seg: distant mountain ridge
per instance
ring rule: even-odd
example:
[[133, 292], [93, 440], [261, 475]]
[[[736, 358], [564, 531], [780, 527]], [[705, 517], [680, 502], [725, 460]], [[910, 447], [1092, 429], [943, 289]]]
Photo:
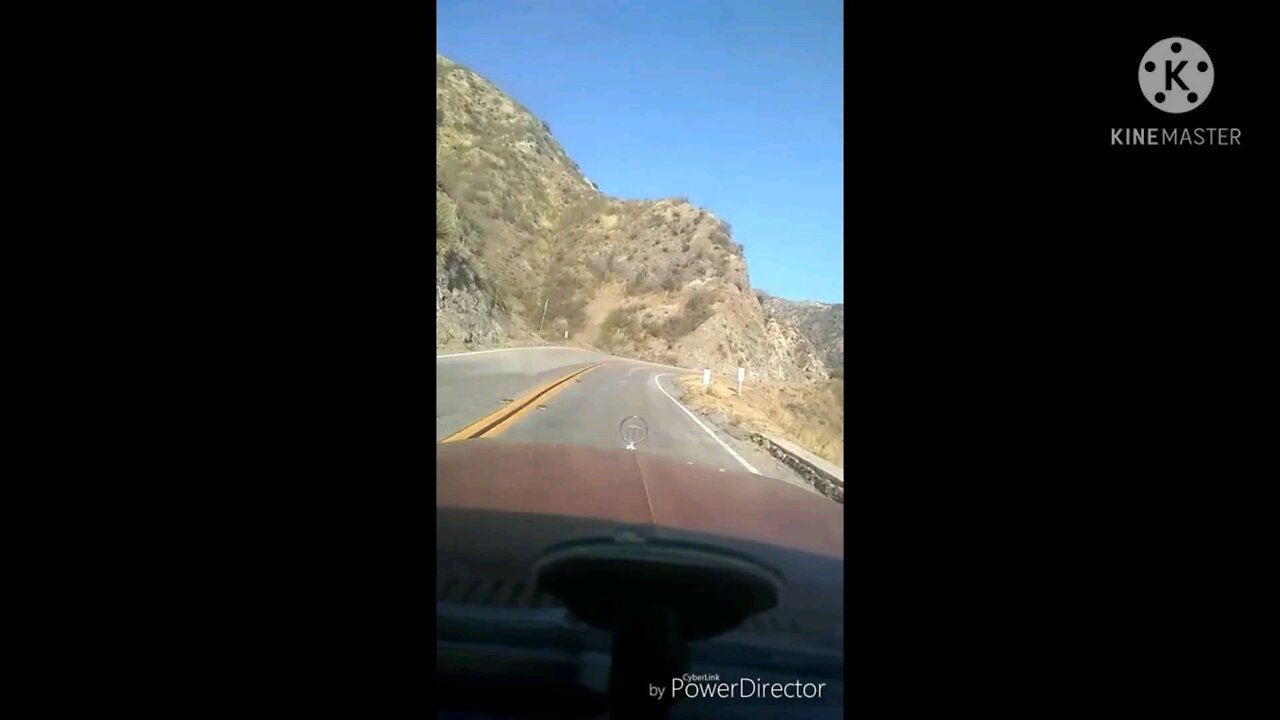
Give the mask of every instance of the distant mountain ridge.
[[844, 360], [844, 303], [829, 303], [807, 300], [793, 301], [769, 295], [763, 291], [756, 291], [767, 315], [789, 323], [805, 336], [816, 349], [829, 369], [843, 372]]

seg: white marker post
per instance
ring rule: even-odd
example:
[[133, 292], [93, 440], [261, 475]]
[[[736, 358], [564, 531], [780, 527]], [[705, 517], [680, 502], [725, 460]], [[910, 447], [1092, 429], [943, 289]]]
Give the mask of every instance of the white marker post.
[[711, 373], [710, 369], [704, 369], [703, 378], [704, 392], [709, 390], [710, 381], [711, 377]]
[[742, 394], [742, 385], [744, 380], [745, 374], [745, 369], [739, 366], [737, 380], [738, 378], [738, 393], [740, 397]]
[[568, 335], [568, 331], [566, 330], [564, 334], [565, 339], [567, 340]]

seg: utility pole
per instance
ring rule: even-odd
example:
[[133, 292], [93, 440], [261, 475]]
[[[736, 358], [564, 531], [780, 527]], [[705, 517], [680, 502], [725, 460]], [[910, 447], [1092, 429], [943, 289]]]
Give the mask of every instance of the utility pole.
[[548, 297], [544, 304], [544, 311], [540, 322], [539, 335], [542, 336], [543, 325], [545, 322], [545, 318], [547, 307], [549, 303], [549, 299]]

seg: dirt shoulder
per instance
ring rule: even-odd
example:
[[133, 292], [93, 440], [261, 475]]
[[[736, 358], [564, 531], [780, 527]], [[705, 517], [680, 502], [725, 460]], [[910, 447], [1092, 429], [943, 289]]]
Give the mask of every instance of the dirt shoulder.
[[709, 392], [703, 392], [701, 376], [688, 375], [676, 378], [686, 404], [708, 417], [721, 416], [729, 423], [748, 431], [780, 436], [843, 468], [843, 379], [820, 382], [756, 382], [744, 387], [743, 396], [738, 397], [736, 385], [720, 378], [713, 378]]

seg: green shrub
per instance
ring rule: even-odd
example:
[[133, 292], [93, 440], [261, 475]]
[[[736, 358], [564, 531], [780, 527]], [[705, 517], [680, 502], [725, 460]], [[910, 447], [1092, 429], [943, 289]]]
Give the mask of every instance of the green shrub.
[[600, 329], [600, 342], [607, 348], [616, 348], [628, 341], [633, 344], [638, 344], [644, 340], [646, 332], [634, 309], [625, 307], [618, 307], [611, 311], [602, 323]]
[[[548, 324], [561, 319], [565, 321], [571, 332], [576, 333], [584, 329], [586, 320], [584, 298], [590, 294], [590, 289], [583, 278], [563, 264], [553, 264], [548, 273], [546, 282], [543, 288], [543, 298], [546, 302], [546, 315]], [[542, 308], [538, 307], [539, 317], [531, 319], [540, 322]]]
[[446, 243], [457, 235], [458, 227], [457, 208], [447, 196], [437, 192], [436, 203], [436, 231], [437, 247], [439, 248], [442, 243]]
[[617, 307], [607, 314], [600, 327], [600, 331], [602, 335], [610, 334], [615, 330], [625, 325], [629, 318], [628, 312], [621, 307]]
[[686, 336], [694, 331], [704, 322], [714, 314], [713, 301], [709, 293], [703, 292], [697, 292], [687, 301], [680, 311], [668, 318], [663, 328], [663, 337], [672, 340]]
[[710, 235], [710, 239], [714, 247], [720, 249], [731, 250], [736, 247], [732, 242], [728, 233], [722, 228], [718, 228]]
[[651, 287], [651, 281], [650, 272], [647, 267], [641, 266], [627, 282], [627, 292], [632, 293], [643, 292]]

